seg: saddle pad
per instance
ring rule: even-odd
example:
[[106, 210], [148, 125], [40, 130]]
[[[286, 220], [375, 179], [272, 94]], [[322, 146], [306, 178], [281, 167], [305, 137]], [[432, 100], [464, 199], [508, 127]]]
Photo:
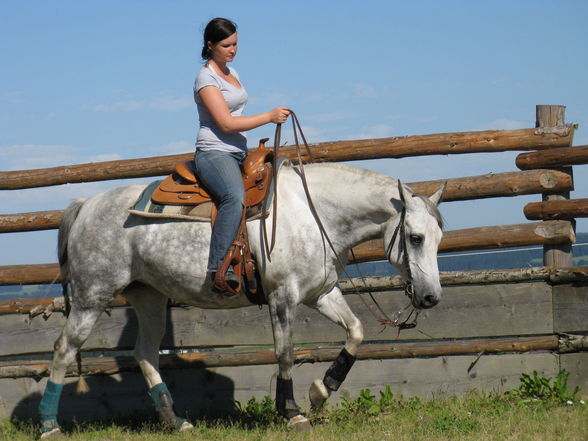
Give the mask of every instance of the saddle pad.
[[194, 206], [168, 205], [159, 204], [152, 202], [151, 197], [154, 190], [158, 187], [162, 180], [158, 180], [153, 182], [147, 186], [140, 196], [137, 201], [129, 210], [130, 213], [144, 217], [155, 218], [167, 218], [188, 220], [195, 221], [210, 222], [213, 203], [209, 202]]
[[[209, 202], [194, 206], [168, 205], [153, 203], [151, 199], [152, 194], [163, 180], [157, 180], [147, 186], [133, 206], [129, 208], [129, 212], [139, 216], [151, 218], [157, 218], [180, 219], [193, 221], [210, 222], [213, 203]], [[263, 214], [263, 202], [253, 207], [247, 209], [247, 221], [261, 218]], [[269, 210], [273, 196], [274, 186], [272, 181], [268, 193], [267, 201], [268, 205], [267, 210]], [[282, 165], [291, 163], [283, 158], [279, 158], [277, 166], [279, 172]]]

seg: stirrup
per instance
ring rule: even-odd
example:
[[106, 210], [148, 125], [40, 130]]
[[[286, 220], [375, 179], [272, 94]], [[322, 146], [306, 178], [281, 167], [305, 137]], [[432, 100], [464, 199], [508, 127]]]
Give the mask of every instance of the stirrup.
[[[211, 276], [212, 288], [213, 292], [224, 295], [224, 296], [231, 297], [238, 295], [240, 293], [233, 293], [223, 289], [217, 285], [215, 280], [216, 278], [216, 271], [211, 272]], [[240, 282], [239, 277], [230, 271], [225, 274], [225, 281], [229, 287], [235, 291], [238, 289]]]

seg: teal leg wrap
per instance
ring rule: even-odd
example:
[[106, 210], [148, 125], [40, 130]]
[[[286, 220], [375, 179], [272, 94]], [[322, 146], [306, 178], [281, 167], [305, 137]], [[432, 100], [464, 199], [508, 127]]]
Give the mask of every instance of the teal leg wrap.
[[39, 411], [41, 426], [41, 434], [50, 431], [59, 427], [57, 420], [58, 407], [60, 398], [63, 388], [63, 384], [58, 384], [48, 381], [46, 387], [43, 397], [39, 405]]
[[166, 393], [171, 399], [171, 395], [168, 388], [166, 384], [162, 382], [153, 387], [149, 391], [149, 395], [150, 395], [156, 410], [159, 412], [162, 408], [162, 398]]
[[173, 401], [170, 393], [165, 383], [163, 382], [149, 389], [149, 394], [158, 413], [161, 422], [178, 430], [180, 429], [183, 423], [188, 421], [186, 419], [176, 416], [175, 411], [173, 408]]

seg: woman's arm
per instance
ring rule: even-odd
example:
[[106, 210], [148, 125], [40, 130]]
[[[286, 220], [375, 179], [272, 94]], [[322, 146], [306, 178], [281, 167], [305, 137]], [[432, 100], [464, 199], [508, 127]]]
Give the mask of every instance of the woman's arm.
[[285, 122], [290, 112], [288, 108], [284, 107], [278, 107], [266, 112], [250, 116], [233, 116], [231, 115], [226, 102], [221, 92], [217, 87], [211, 86], [206, 86], [197, 91], [202, 102], [219, 127], [225, 132], [238, 132], [250, 130], [272, 122], [276, 124], [280, 124]]

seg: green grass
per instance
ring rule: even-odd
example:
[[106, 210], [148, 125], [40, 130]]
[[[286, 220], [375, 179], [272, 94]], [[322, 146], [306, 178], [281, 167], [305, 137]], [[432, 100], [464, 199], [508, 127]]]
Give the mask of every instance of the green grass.
[[[452, 398], [423, 401], [416, 399], [391, 399], [379, 409], [372, 407], [381, 405], [377, 396], [374, 400], [366, 399], [369, 392], [363, 392], [364, 396], [348, 402], [349, 406], [342, 404], [326, 410], [317, 415], [310, 415], [314, 429], [311, 434], [287, 432], [285, 425], [266, 404], [252, 400], [243, 408], [244, 412], [239, 417], [196, 422], [194, 431], [182, 434], [170, 433], [153, 424], [139, 426], [105, 425], [79, 425], [75, 430], [65, 431], [67, 440], [126, 441], [138, 441], [225, 440], [229, 441], [294, 440], [330, 441], [353, 440], [380, 441], [384, 440], [405, 441], [425, 440], [430, 441], [502, 440], [533, 441], [588, 441], [588, 406], [578, 401], [572, 404], [556, 401], [527, 401], [507, 396], [490, 395], [486, 396], [471, 395], [463, 399]], [[34, 439], [37, 428], [31, 424], [21, 424], [4, 421], [0, 426], [0, 439], [19, 441]]]
[[[288, 432], [284, 421], [278, 416], [272, 398], [266, 397], [259, 401], [253, 398], [245, 404], [236, 403], [236, 416], [196, 421], [194, 430], [183, 434], [172, 433], [155, 424], [128, 420], [124, 425], [81, 424], [70, 430], [64, 430], [66, 440], [79, 441], [177, 441], [188, 440], [267, 441], [280, 440], [339, 441], [343, 440], [362, 441], [470, 441], [511, 440], [524, 441], [588, 441], [588, 405], [579, 397], [577, 389], [569, 392], [567, 383], [568, 373], [562, 370], [554, 380], [541, 377], [534, 371], [532, 375], [522, 374], [519, 388], [503, 394], [470, 394], [463, 399], [438, 397], [430, 400], [396, 398], [388, 386], [376, 395], [366, 388], [354, 399], [342, 399], [340, 403], [308, 416], [313, 425], [312, 433]], [[37, 425], [3, 420], [0, 424], [0, 440], [31, 440], [37, 436]]]

